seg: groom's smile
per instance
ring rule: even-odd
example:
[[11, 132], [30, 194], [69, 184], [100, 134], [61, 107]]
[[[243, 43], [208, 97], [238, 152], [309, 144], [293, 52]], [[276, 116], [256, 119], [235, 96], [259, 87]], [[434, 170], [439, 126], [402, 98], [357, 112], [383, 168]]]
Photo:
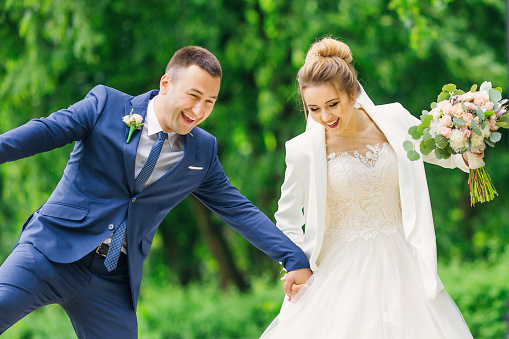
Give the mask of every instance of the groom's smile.
[[220, 78], [212, 76], [206, 71], [196, 65], [192, 65], [182, 69], [172, 78], [169, 74], [165, 74], [161, 79], [160, 84], [160, 91], [155, 102], [155, 112], [162, 129], [167, 132], [175, 132], [181, 135], [187, 134], [196, 126], [205, 120], [211, 113], [218, 96], [220, 85]]

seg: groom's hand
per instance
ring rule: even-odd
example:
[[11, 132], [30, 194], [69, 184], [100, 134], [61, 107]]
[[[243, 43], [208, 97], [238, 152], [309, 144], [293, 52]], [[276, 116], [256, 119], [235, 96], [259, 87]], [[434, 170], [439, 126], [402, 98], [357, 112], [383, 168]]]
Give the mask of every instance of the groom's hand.
[[296, 289], [297, 286], [293, 285], [301, 285], [305, 284], [312, 275], [312, 271], [309, 269], [297, 269], [299, 270], [294, 270], [287, 273], [284, 276], [281, 280], [284, 281], [284, 291], [287, 296], [290, 301], [293, 296], [300, 288]]

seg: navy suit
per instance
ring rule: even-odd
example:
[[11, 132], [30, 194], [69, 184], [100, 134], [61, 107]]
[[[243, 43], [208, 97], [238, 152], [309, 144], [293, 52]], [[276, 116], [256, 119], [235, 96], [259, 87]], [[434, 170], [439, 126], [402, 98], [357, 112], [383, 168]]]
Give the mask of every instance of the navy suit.
[[0, 163], [16, 160], [59, 147], [74, 141], [75, 146], [60, 181], [46, 203], [29, 217], [22, 230], [18, 244], [30, 244], [53, 263], [60, 264], [74, 263], [82, 260], [115, 231], [126, 215], [128, 219], [127, 234], [127, 268], [133, 309], [135, 310], [142, 276], [142, 265], [148, 254], [157, 228], [168, 212], [191, 193], [251, 243], [273, 259], [282, 263], [287, 270], [307, 268], [309, 264], [303, 252], [295, 245], [262, 213], [231, 184], [223, 171], [216, 153], [217, 143], [214, 137], [198, 127], [183, 137], [184, 149], [184, 158], [162, 177], [138, 194], [134, 194], [135, 160], [140, 131], [135, 131], [130, 143], [126, 143], [128, 128], [121, 119], [132, 111], [145, 117], [149, 99], [157, 95], [158, 91], [151, 91], [135, 97], [101, 85], [92, 89], [84, 99], [66, 109], [57, 111], [46, 118], [34, 119], [22, 126], [0, 135]]

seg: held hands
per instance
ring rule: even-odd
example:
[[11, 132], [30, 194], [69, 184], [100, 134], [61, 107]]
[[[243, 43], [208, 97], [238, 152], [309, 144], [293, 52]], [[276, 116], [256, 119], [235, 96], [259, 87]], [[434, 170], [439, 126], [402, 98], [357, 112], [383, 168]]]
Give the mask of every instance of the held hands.
[[284, 292], [288, 297], [288, 301], [290, 301], [304, 285], [312, 275], [312, 271], [309, 269], [297, 269], [299, 270], [294, 270], [287, 273], [280, 279], [284, 282]]

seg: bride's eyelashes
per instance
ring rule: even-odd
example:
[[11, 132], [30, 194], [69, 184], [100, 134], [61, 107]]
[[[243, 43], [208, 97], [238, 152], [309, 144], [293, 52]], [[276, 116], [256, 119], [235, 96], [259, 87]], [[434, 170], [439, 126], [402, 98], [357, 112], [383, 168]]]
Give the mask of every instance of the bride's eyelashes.
[[[308, 110], [312, 112], [315, 112], [319, 110], [321, 108], [314, 108], [308, 107]], [[339, 103], [340, 102], [336, 102], [331, 104], [330, 103], [329, 107], [334, 107], [338, 105]]]

